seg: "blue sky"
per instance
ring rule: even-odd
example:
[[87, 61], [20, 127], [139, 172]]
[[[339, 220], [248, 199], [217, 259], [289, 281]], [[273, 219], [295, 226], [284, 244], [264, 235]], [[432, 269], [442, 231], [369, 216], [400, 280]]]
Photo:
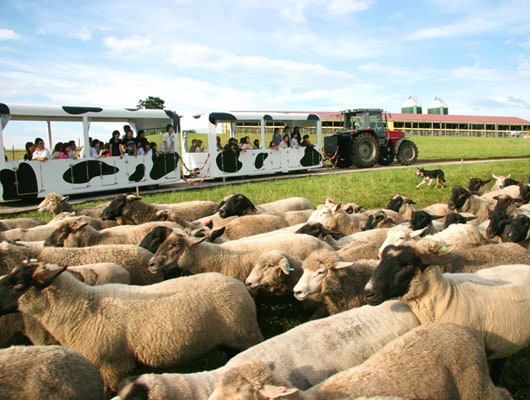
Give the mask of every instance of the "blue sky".
[[449, 0], [400, 1], [352, 0], [235, 0], [99, 1], [1, 0], [0, 8], [0, 102], [133, 107], [148, 95], [163, 98], [168, 108], [187, 116], [204, 111], [245, 110], [339, 111], [346, 108], [370, 106], [397, 112], [409, 96], [415, 97], [425, 110], [436, 95], [446, 101], [451, 114], [514, 116], [530, 120], [530, 0], [507, 1]]

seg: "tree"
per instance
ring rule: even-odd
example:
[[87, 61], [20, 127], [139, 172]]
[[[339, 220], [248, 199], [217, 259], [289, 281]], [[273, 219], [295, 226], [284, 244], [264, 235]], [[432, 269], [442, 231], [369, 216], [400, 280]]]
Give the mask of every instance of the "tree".
[[165, 109], [165, 104], [164, 106], [165, 101], [158, 97], [153, 96], [149, 96], [144, 100], [139, 100], [137, 107], [139, 108], [150, 109]]

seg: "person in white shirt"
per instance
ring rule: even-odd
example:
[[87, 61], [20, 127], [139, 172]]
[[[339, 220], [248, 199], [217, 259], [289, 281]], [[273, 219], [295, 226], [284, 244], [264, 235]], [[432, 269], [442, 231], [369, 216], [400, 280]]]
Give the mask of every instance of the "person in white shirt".
[[43, 139], [39, 138], [36, 138], [34, 142], [36, 147], [35, 150], [32, 155], [32, 160], [45, 161], [51, 159], [51, 155], [48, 149], [45, 147]]
[[175, 140], [174, 128], [173, 125], [169, 124], [166, 127], [166, 131], [163, 135], [162, 139], [161, 150], [162, 153], [173, 153], [175, 152], [174, 148]]

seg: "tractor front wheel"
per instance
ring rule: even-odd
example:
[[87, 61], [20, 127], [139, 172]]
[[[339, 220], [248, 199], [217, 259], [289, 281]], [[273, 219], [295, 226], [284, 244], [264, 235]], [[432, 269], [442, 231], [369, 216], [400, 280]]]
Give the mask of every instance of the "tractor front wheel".
[[379, 157], [379, 147], [378, 140], [374, 136], [369, 133], [364, 132], [360, 134], [353, 139], [352, 148], [352, 158], [353, 164], [360, 168], [368, 168], [373, 167], [376, 163]]
[[417, 161], [418, 153], [418, 149], [415, 143], [409, 140], [404, 140], [401, 144], [398, 150], [397, 158], [398, 162], [404, 165], [411, 165]]

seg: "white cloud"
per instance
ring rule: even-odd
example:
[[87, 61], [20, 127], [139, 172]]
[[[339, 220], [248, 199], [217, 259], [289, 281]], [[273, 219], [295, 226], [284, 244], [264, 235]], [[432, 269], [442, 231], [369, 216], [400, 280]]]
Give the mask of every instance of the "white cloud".
[[366, 10], [370, 8], [374, 2], [374, 0], [332, 0], [327, 3], [327, 8], [328, 12], [332, 15], [343, 15], [357, 12]]
[[92, 36], [90, 30], [85, 26], [84, 26], [79, 29], [73, 32], [69, 33], [68, 37], [69, 36], [72, 37], [77, 38], [83, 41], [90, 41]]
[[127, 38], [123, 39], [119, 39], [114, 36], [107, 37], [103, 39], [103, 43], [108, 48], [110, 52], [116, 52], [120, 53], [124, 51], [135, 50], [145, 48], [151, 44], [151, 40], [147, 37], [134, 34]]
[[14, 31], [9, 29], [0, 29], [0, 40], [15, 40], [20, 39], [20, 35]]

